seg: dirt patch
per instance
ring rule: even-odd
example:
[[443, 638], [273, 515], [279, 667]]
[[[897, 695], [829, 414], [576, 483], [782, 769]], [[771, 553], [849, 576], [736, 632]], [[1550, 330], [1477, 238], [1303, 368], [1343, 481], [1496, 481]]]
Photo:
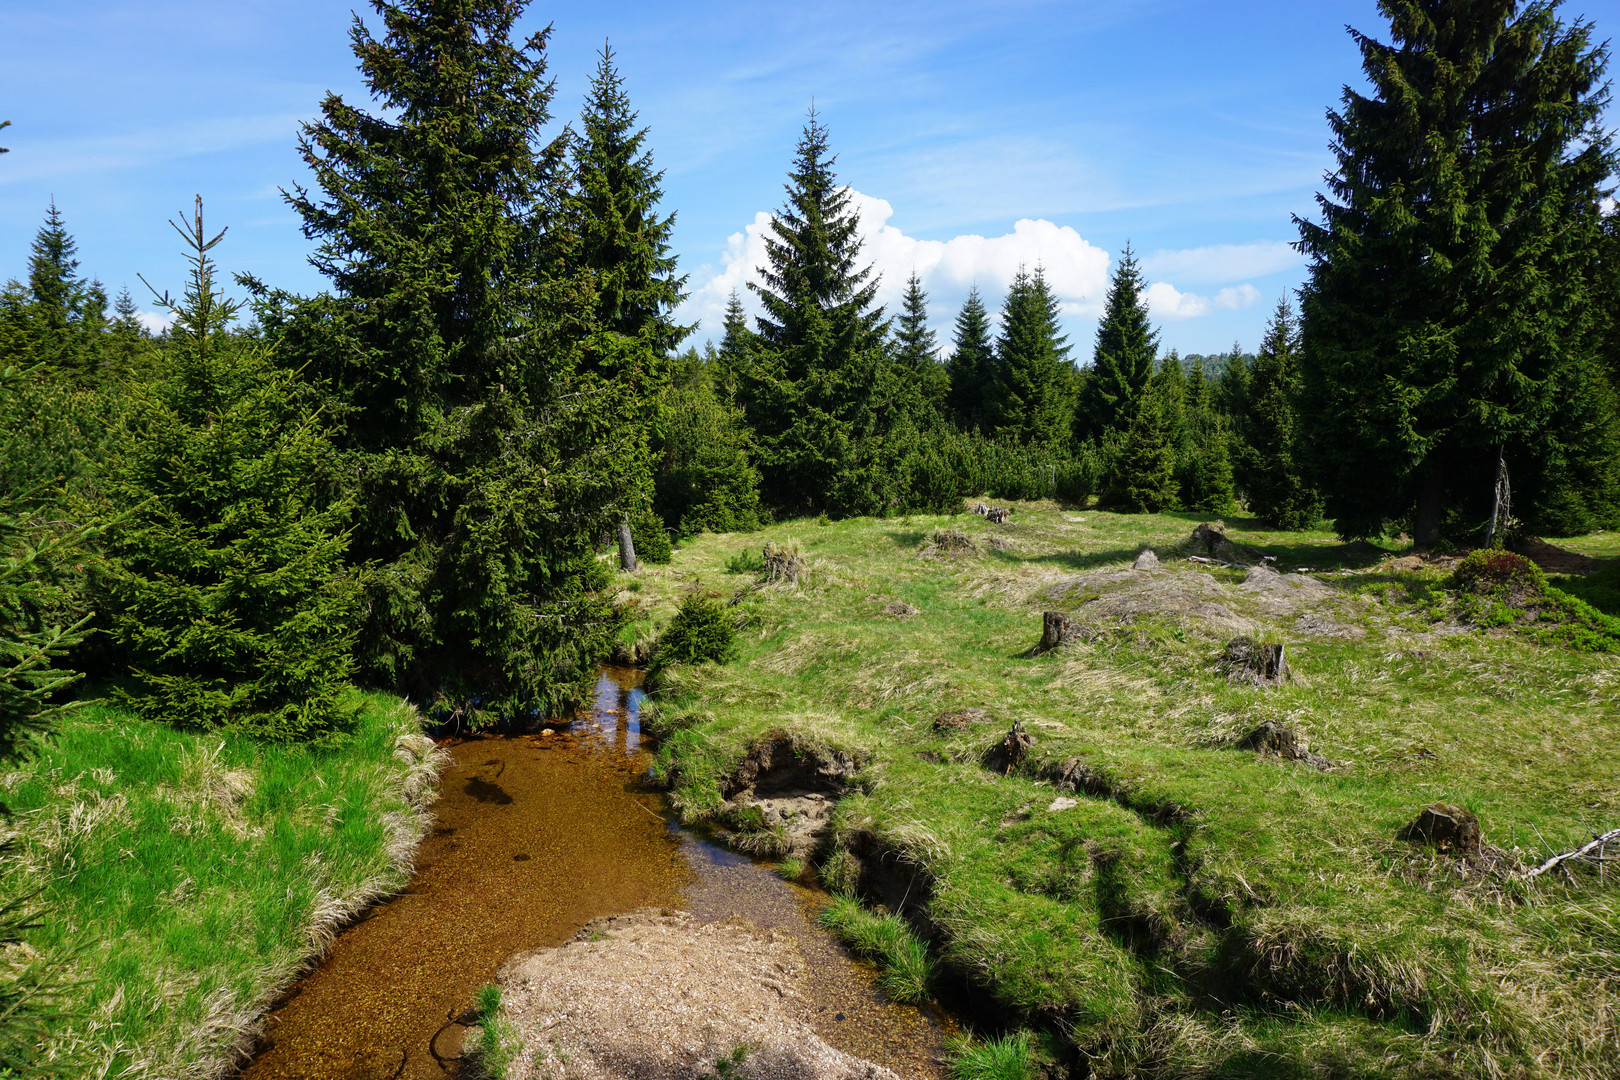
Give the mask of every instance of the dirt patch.
[[1237, 593], [1253, 598], [1265, 616], [1280, 622], [1292, 619], [1296, 629], [1309, 635], [1349, 639], [1365, 638], [1366, 628], [1344, 618], [1344, 606], [1356, 603], [1314, 577], [1301, 573], [1282, 574], [1266, 564], [1251, 568], [1241, 583], [1235, 587]]
[[976, 707], [967, 709], [946, 711], [936, 716], [932, 722], [933, 730], [940, 732], [967, 730], [970, 726], [988, 722], [988, 714], [986, 709]]
[[[787, 939], [738, 919], [702, 925], [687, 914], [644, 908], [634, 913], [592, 920], [567, 944], [513, 957], [500, 970], [504, 1014], [515, 1024], [523, 1049], [508, 1071], [509, 1076], [553, 1075], [575, 1080], [695, 1080], [716, 1076], [716, 1061], [727, 1059], [729, 1076], [754, 1080], [899, 1080], [892, 1071], [832, 1048], [812, 1030], [801, 988], [806, 973], [802, 959]], [[748, 1050], [733, 1058], [736, 1046]]]
[[908, 619], [920, 614], [920, 610], [902, 601], [895, 601], [886, 605], [882, 610], [883, 614], [902, 619]]
[[1532, 536], [1521, 536], [1514, 539], [1511, 545], [1512, 550], [1528, 558], [1545, 572], [1554, 574], [1585, 575], [1593, 573], [1602, 566], [1602, 561], [1591, 557], [1567, 550]]
[[924, 558], [933, 558], [943, 556], [971, 554], [976, 552], [977, 548], [972, 539], [965, 534], [954, 530], [936, 529], [921, 549], [919, 555]]
[[764, 854], [807, 854], [814, 851], [827, 831], [836, 801], [854, 782], [863, 762], [845, 751], [815, 745], [789, 733], [776, 731], [761, 738], [722, 785], [722, 793], [727, 801], [721, 819], [738, 830], [724, 838], [737, 847]]
[[1131, 568], [1080, 574], [1046, 589], [1043, 596], [1052, 600], [1062, 600], [1078, 594], [1097, 593], [1072, 613], [1069, 620], [1079, 626], [1078, 637], [1093, 637], [1114, 627], [1128, 625], [1143, 615], [1167, 615], [1205, 630], [1214, 636], [1229, 637], [1258, 631], [1256, 626], [1228, 606], [1231, 594], [1208, 574], [1194, 571], [1146, 575]]

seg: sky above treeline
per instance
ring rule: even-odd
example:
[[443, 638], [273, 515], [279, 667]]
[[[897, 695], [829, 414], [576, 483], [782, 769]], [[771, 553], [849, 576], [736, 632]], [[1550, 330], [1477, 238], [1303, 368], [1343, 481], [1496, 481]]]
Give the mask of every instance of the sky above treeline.
[[[1142, 261], [1164, 347], [1202, 354], [1256, 346], [1273, 306], [1304, 278], [1292, 215], [1311, 216], [1331, 158], [1325, 113], [1347, 84], [1362, 86], [1358, 52], [1345, 26], [1388, 40], [1375, 0], [1197, 0], [767, 3], [623, 0], [615, 3], [534, 3], [519, 26], [526, 33], [554, 24], [548, 60], [557, 84], [554, 127], [576, 118], [604, 39], [611, 46], [664, 178], [664, 208], [678, 212], [673, 241], [690, 295], [680, 315], [698, 326], [693, 343], [717, 336], [726, 297], [752, 277], [811, 101], [829, 130], [840, 180], [855, 190], [867, 248], [891, 312], [912, 270], [922, 277], [942, 340], [972, 284], [994, 310], [1019, 266], [1041, 264], [1062, 303], [1074, 360], [1087, 364], [1109, 273], [1128, 242]], [[29, 245], [53, 198], [78, 242], [82, 272], [154, 308], [138, 273], [159, 288], [177, 289], [185, 272], [176, 237], [165, 222], [203, 195], [210, 225], [231, 230], [216, 252], [223, 267], [305, 294], [325, 287], [281, 189], [310, 181], [294, 141], [328, 90], [358, 104], [368, 100], [349, 47], [350, 4], [309, 1], [4, 0], [0, 15], [0, 142], [12, 152], [0, 157], [0, 278], [25, 276]], [[1620, 31], [1620, 0], [1571, 0], [1560, 9], [1566, 22], [1584, 15], [1602, 41]], [[353, 8], [379, 33], [381, 21], [366, 4]]]

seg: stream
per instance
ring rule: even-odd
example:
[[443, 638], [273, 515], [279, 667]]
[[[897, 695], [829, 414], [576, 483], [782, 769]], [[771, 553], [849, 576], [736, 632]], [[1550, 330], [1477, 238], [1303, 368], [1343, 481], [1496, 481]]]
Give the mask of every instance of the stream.
[[436, 1080], [457, 1074], [462, 1028], [448, 1020], [471, 1006], [475, 993], [513, 953], [562, 944], [590, 919], [646, 906], [680, 908], [707, 922], [737, 915], [790, 936], [806, 960], [809, 1020], [826, 1042], [914, 1079], [943, 1080], [940, 1060], [951, 1022], [934, 1011], [890, 1003], [874, 988], [875, 970], [852, 959], [813, 920], [829, 900], [824, 892], [780, 879], [765, 864], [734, 854], [677, 825], [663, 795], [646, 781], [650, 757], [641, 741], [639, 670], [604, 666], [593, 705], [564, 730], [452, 739], [442, 743], [454, 759], [442, 776], [434, 827], [418, 852], [416, 873], [402, 894], [374, 908], [340, 935], [323, 963], [291, 988], [267, 1019], [258, 1054], [241, 1075], [248, 1080]]

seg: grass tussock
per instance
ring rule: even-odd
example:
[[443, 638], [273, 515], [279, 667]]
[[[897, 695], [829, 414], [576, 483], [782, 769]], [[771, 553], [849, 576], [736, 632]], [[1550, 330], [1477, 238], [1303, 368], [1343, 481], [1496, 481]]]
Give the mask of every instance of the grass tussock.
[[881, 970], [878, 987], [894, 1001], [916, 1002], [928, 999], [934, 975], [934, 964], [925, 945], [899, 916], [869, 911], [851, 896], [835, 896], [832, 903], [819, 916], [818, 921], [858, 955], [877, 963]]
[[352, 736], [331, 748], [262, 743], [234, 733], [191, 734], [102, 705], [75, 712], [37, 757], [0, 776], [15, 831], [11, 874], [52, 916], [24, 935], [25, 947], [45, 957], [65, 957], [81, 1007], [51, 1033], [50, 1053], [83, 1062], [92, 1075], [170, 1080], [222, 1076], [249, 1042], [264, 1009], [363, 907], [406, 882], [435, 789], [440, 753], [422, 734], [416, 711], [396, 699], [366, 697]]
[[[1552, 581], [1531, 607], [1543, 613], [1580, 594], [1591, 618], [1484, 625], [1445, 572], [1390, 563], [1391, 550], [1229, 519], [1226, 536], [1249, 552], [1274, 556], [1281, 579], [1186, 562], [1175, 555], [1199, 521], [1192, 515], [1117, 515], [1029, 502], [1001, 527], [966, 514], [836, 521], [802, 529], [799, 549], [817, 585], [754, 590], [731, 663], [684, 669], [659, 692], [659, 772], [687, 817], [718, 814], [725, 780], [766, 732], [785, 731], [867, 754], [862, 787], [842, 798], [819, 874], [830, 889], [900, 904], [902, 863], [927, 879], [927, 897], [903, 902], [944, 962], [992, 993], [1008, 1013], [1060, 1033], [1100, 1076], [1326, 1075], [1433, 1078], [1554, 1076], [1606, 1080], [1620, 1051], [1620, 873], [1590, 862], [1523, 886], [1511, 873], [1620, 825], [1620, 655], [1558, 628], [1602, 630], [1612, 573]], [[727, 562], [764, 539], [699, 537], [678, 553], [671, 577], [639, 595], [645, 617], [664, 622], [691, 588], [735, 589]], [[1396, 839], [1401, 829], [1431, 802], [1457, 803], [1479, 817], [1490, 858], [1444, 856]], [[1289, 679], [1229, 681], [1218, 660], [1235, 633], [1286, 645]], [[1333, 768], [1256, 751], [1246, 737], [1265, 724], [1291, 729]], [[1045, 610], [1059, 610], [1087, 631], [1061, 648], [1032, 657]], [[1034, 740], [1020, 764], [992, 771], [981, 764], [1016, 719]], [[943, 532], [961, 533], [978, 553], [966, 558], [917, 558]], [[840, 900], [838, 920], [871, 935], [882, 917]], [[1161, 552], [1159, 570], [1131, 570], [1142, 548]], [[905, 620], [876, 615], [893, 602], [916, 610]], [[982, 722], [935, 725], [941, 714], [981, 716]], [[874, 957], [903, 952], [873, 941]]]

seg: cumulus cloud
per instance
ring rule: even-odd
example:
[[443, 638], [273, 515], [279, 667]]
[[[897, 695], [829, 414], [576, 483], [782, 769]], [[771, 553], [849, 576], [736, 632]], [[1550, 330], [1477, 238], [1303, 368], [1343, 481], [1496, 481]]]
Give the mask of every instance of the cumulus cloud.
[[[877, 298], [891, 314], [897, 312], [908, 277], [915, 270], [930, 298], [932, 320], [944, 346], [951, 320], [974, 284], [994, 314], [1019, 268], [1041, 266], [1064, 315], [1071, 342], [1082, 343], [1085, 337], [1076, 322], [1100, 315], [1109, 283], [1111, 254], [1087, 241], [1075, 229], [1043, 219], [1017, 219], [1010, 232], [995, 236], [964, 234], [942, 241], [917, 239], [889, 223], [895, 213], [890, 202], [847, 188], [859, 217], [863, 257], [880, 277]], [[1260, 292], [1242, 279], [1262, 276], [1295, 266], [1300, 257], [1283, 241], [1157, 252], [1143, 259], [1144, 271], [1153, 282], [1145, 294], [1149, 311], [1158, 320], [1182, 320], [1251, 306], [1260, 299]], [[699, 324], [697, 340], [719, 337], [729, 295], [736, 290], [750, 316], [758, 316], [759, 306], [747, 284], [759, 281], [758, 268], [766, 263], [765, 241], [773, 218], [769, 212], [759, 212], [743, 230], [730, 236], [718, 264], [699, 267], [692, 275], [691, 294], [678, 313], [680, 320]], [[1211, 295], [1181, 291], [1165, 278], [1188, 284], [1230, 284]]]
[[136, 310], [135, 319], [146, 332], [155, 335], [163, 334], [174, 322], [172, 314], [157, 313], [144, 310]]
[[1146, 304], [1152, 318], [1167, 320], [1180, 320], [1204, 316], [1220, 309], [1235, 310], [1250, 307], [1260, 299], [1261, 295], [1255, 287], [1247, 283], [1222, 289], [1212, 297], [1182, 292], [1166, 282], [1154, 282], [1146, 291]]
[[[1020, 219], [1009, 233], [991, 237], [967, 234], [944, 241], [920, 240], [889, 224], [895, 210], [889, 202], [850, 189], [853, 208], [859, 213], [862, 255], [879, 277], [878, 302], [895, 312], [910, 274], [915, 270], [932, 299], [937, 322], [943, 322], [975, 283], [993, 311], [1020, 268], [1042, 265], [1048, 282], [1066, 314], [1093, 314], [1100, 311], [1108, 280], [1110, 253], [1089, 243], [1072, 228], [1044, 220]], [[695, 285], [679, 316], [686, 321], [701, 322], [700, 335], [717, 336], [729, 294], [737, 290], [751, 314], [758, 312], [746, 283], [759, 281], [758, 268], [766, 263], [765, 240], [773, 215], [760, 211], [742, 232], [731, 235], [718, 269], [706, 265], [693, 274]]]

